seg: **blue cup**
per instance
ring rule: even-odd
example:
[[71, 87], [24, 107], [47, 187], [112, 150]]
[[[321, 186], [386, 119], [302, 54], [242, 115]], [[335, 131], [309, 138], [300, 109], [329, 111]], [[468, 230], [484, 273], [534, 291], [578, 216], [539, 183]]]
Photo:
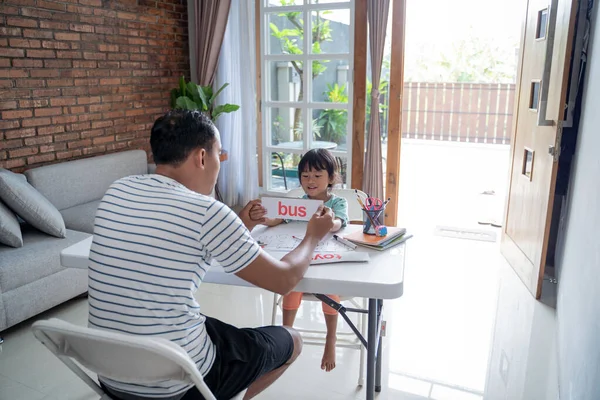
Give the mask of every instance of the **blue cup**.
[[[384, 210], [363, 210], [363, 234], [376, 235], [376, 227], [379, 226], [384, 225]], [[371, 220], [372, 219], [376, 226], [373, 226]], [[369, 219], [370, 215], [371, 219]]]

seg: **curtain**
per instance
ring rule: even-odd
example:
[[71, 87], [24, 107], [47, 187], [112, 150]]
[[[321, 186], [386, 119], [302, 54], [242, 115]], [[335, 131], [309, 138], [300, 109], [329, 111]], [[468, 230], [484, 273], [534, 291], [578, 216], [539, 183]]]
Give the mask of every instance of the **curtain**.
[[369, 41], [370, 46], [371, 66], [372, 77], [371, 110], [370, 122], [368, 132], [363, 182], [363, 190], [371, 196], [383, 199], [384, 195], [383, 188], [383, 178], [382, 157], [380, 123], [379, 113], [380, 95], [378, 91], [383, 60], [386, 33], [389, 9], [389, 0], [369, 0], [368, 5]]
[[231, 84], [216, 99], [218, 104], [229, 103], [240, 105], [240, 109], [235, 112], [221, 115], [215, 123], [221, 134], [222, 146], [229, 152], [229, 159], [222, 163], [218, 183], [223, 202], [231, 207], [244, 205], [249, 201], [258, 197], [258, 171], [256, 155], [256, 136], [257, 126], [256, 103], [256, 74], [255, 33], [255, 0], [232, 0], [228, 23], [224, 38], [216, 76], [216, 86], [219, 87], [225, 83]]
[[226, 29], [231, 0], [196, 0], [194, 7], [195, 18], [194, 23], [196, 35], [195, 48], [196, 66], [196, 70], [191, 73], [196, 75], [197, 83], [203, 86], [209, 86], [214, 82], [219, 56], [221, 50], [224, 34]]

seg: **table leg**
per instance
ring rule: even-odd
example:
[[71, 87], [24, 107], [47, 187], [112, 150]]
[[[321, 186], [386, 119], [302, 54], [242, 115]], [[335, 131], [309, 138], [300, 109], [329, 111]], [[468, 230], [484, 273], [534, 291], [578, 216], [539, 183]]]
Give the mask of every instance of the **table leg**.
[[375, 387], [376, 353], [377, 338], [378, 302], [376, 299], [369, 299], [368, 314], [368, 327], [367, 334], [368, 332], [367, 347], [367, 372], [366, 395], [367, 400], [374, 400]]

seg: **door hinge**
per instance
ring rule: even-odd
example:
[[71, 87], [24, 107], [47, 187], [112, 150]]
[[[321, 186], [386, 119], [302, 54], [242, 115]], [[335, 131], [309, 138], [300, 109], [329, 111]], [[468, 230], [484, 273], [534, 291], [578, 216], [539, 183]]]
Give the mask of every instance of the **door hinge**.
[[557, 127], [555, 143], [554, 145], [549, 146], [548, 152], [553, 158], [554, 162], [558, 162], [560, 155], [561, 151], [561, 147], [563, 128], [564, 121], [560, 120], [559, 120], [557, 124]]
[[557, 148], [556, 146], [549, 146], [548, 152], [553, 158], [555, 163], [556, 162], [557, 162], [559, 158], [560, 154], [560, 147]]

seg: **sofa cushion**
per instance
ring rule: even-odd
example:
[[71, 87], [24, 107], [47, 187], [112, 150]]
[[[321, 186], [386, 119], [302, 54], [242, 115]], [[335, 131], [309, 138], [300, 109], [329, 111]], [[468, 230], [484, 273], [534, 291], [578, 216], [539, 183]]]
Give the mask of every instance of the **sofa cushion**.
[[[87, 291], [88, 282], [87, 269], [68, 268], [5, 293], [1, 296], [6, 311], [4, 316], [6, 326], [12, 326], [18, 323], [47, 310]], [[0, 331], [3, 330], [2, 323], [2, 313], [0, 310]], [[9, 397], [10, 400], [15, 399], [15, 397]], [[83, 311], [87, 314], [87, 309]]]
[[65, 248], [90, 236], [86, 233], [69, 230], [66, 231], [66, 238], [60, 239], [45, 234], [27, 225], [22, 225], [23, 239], [23, 248], [0, 247], [0, 281], [0, 291], [5, 292], [35, 281], [65, 269], [60, 264], [60, 252]]
[[63, 210], [61, 212], [67, 228], [68, 229], [90, 233], [93, 233], [95, 214], [101, 200], [97, 200]]
[[58, 237], [65, 237], [66, 230], [62, 216], [53, 204], [28, 183], [16, 174], [10, 171], [4, 169], [0, 169], [0, 199], [18, 215], [31, 225], [48, 234]]
[[0, 243], [17, 248], [22, 246], [23, 242], [20, 225], [15, 214], [5, 205], [0, 200]]
[[28, 180], [34, 187], [54, 204], [58, 210], [62, 210], [93, 201], [101, 199], [110, 185], [115, 181], [128, 175], [147, 174], [147, 156], [144, 150], [133, 150], [55, 164], [34, 168], [24, 172]]

